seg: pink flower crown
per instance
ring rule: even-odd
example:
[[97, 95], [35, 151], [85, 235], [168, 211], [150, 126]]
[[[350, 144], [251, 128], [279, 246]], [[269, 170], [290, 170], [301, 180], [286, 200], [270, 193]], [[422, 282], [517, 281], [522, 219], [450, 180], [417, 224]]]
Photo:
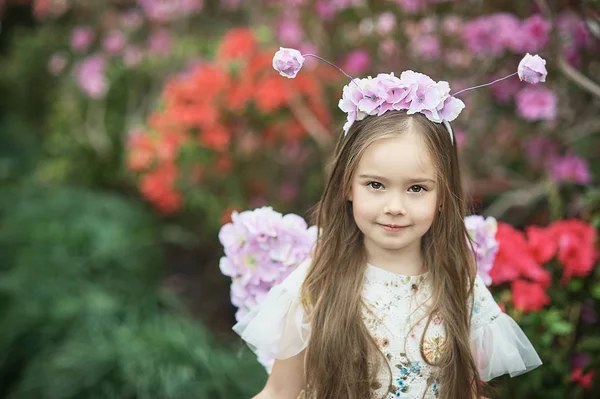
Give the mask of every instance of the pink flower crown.
[[344, 135], [348, 132], [353, 123], [370, 115], [381, 115], [390, 110], [406, 110], [409, 115], [419, 112], [426, 116], [430, 121], [444, 124], [450, 133], [450, 137], [453, 143], [453, 134], [449, 123], [458, 117], [465, 105], [456, 95], [466, 91], [490, 85], [518, 74], [521, 80], [534, 84], [545, 81], [547, 74], [545, 66], [546, 61], [538, 55], [527, 54], [519, 64], [517, 72], [489, 83], [468, 88], [451, 95], [449, 83], [445, 81], [436, 82], [427, 75], [409, 70], [405, 71], [398, 77], [391, 73], [387, 74], [383, 73], [378, 75], [374, 78], [370, 77], [359, 79], [353, 78], [337, 66], [322, 58], [313, 54], [302, 55], [297, 49], [281, 48], [276, 53], [273, 59], [273, 66], [283, 77], [294, 78], [302, 67], [305, 57], [312, 56], [338, 69], [352, 81], [343, 88], [343, 95], [338, 105], [341, 110], [347, 113], [347, 121], [343, 127]]

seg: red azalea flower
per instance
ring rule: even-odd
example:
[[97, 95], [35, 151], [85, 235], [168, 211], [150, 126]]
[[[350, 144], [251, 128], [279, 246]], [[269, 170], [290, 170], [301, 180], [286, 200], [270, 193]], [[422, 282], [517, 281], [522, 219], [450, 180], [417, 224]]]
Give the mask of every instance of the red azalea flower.
[[227, 32], [222, 41], [218, 51], [218, 58], [221, 60], [230, 60], [247, 59], [257, 50], [258, 46], [257, 40], [251, 30], [246, 28], [235, 28]]
[[562, 283], [566, 283], [572, 276], [585, 277], [592, 271], [594, 264], [597, 259], [597, 255], [595, 246], [597, 233], [591, 225], [580, 220], [573, 219], [555, 222], [551, 227], [556, 235], [558, 243], [558, 259], [564, 268]]
[[584, 374], [583, 373], [583, 367], [577, 367], [572, 369], [570, 377], [570, 381], [574, 382], [586, 389], [589, 389], [592, 385], [593, 380], [595, 374], [593, 369]]
[[526, 228], [527, 240], [533, 256], [539, 264], [543, 264], [547, 262], [555, 256], [558, 248], [558, 245], [554, 229], [550, 228], [545, 228], [534, 226], [530, 226]]
[[541, 267], [527, 241], [526, 241], [524, 233], [505, 223], [499, 222], [496, 237], [499, 245], [499, 249], [490, 272], [490, 276], [494, 285], [513, 281], [518, 278], [525, 277], [541, 284], [542, 286], [547, 287], [551, 284], [551, 276], [549, 272]]
[[517, 309], [519, 309], [525, 312], [538, 311], [550, 303], [550, 299], [546, 293], [545, 289], [540, 283], [530, 282], [523, 280], [514, 280], [511, 285], [513, 306]]

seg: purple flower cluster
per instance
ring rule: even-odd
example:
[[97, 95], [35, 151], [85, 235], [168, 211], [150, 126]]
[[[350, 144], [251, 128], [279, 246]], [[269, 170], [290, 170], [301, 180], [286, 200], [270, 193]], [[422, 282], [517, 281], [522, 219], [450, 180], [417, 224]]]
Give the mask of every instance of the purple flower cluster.
[[282, 281], [301, 263], [308, 258], [317, 237], [317, 227], [309, 227], [303, 218], [294, 214], [283, 215], [275, 211], [270, 207], [263, 207], [250, 211], [238, 212], [232, 212], [232, 222], [224, 225], [219, 232], [219, 240], [224, 247], [225, 255], [220, 261], [220, 268], [222, 273], [232, 278], [231, 293], [232, 304], [239, 308], [235, 317], [239, 321], [260, 302], [273, 286]]
[[401, 73], [399, 78], [392, 73], [388, 74], [380, 74], [374, 78], [370, 77], [353, 80], [344, 87], [342, 98], [339, 103], [339, 108], [348, 114], [344, 129], [345, 134], [355, 121], [364, 119], [368, 115], [381, 115], [390, 110], [407, 110], [407, 114], [422, 113], [430, 120], [437, 123], [454, 120], [466, 105], [462, 101], [450, 95], [450, 87], [448, 82], [442, 81], [436, 82], [426, 75], [409, 70]]
[[472, 242], [479, 275], [488, 287], [492, 282], [491, 278], [489, 274], [492, 268], [498, 249], [498, 243], [496, 239], [497, 224], [496, 220], [492, 217], [485, 218], [479, 215], [470, 215], [465, 218], [465, 224], [470, 238]]

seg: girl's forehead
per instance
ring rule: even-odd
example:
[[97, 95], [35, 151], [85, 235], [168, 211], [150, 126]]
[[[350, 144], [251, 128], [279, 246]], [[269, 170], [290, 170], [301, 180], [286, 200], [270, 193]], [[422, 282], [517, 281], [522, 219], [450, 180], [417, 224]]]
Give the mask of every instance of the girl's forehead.
[[417, 133], [408, 133], [392, 137], [380, 139], [368, 146], [360, 159], [357, 170], [357, 174], [377, 174], [384, 177], [396, 177], [400, 178], [407, 177], [413, 178], [415, 174], [422, 177], [433, 178], [435, 175], [435, 166], [424, 140], [419, 137]]

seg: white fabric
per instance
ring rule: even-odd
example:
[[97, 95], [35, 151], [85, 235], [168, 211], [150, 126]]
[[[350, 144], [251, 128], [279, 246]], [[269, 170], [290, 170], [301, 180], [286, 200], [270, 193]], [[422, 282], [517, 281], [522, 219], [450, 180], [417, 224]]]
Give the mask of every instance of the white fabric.
[[257, 355], [270, 359], [286, 359], [299, 353], [307, 346], [310, 333], [310, 326], [305, 316], [304, 310], [300, 302], [300, 289], [309, 265], [309, 260], [300, 265], [281, 283], [273, 287], [260, 304], [234, 326], [233, 330], [240, 336]]
[[[445, 340], [444, 320], [435, 316], [425, 332], [425, 318], [432, 288], [429, 274], [414, 276], [399, 275], [367, 264], [362, 294], [366, 307], [363, 314], [363, 321], [388, 362], [392, 375], [392, 385], [387, 392], [390, 380], [385, 367], [378, 378], [380, 385], [377, 394], [389, 392], [385, 398], [419, 398], [432, 399], [438, 397], [440, 388], [433, 376], [433, 370], [421, 356], [420, 347], [421, 336], [425, 334], [423, 351], [428, 361], [434, 361], [440, 356]], [[299, 291], [309, 266], [308, 261], [301, 265], [282, 283], [274, 287], [259, 306], [233, 328], [257, 354], [279, 359], [286, 359], [299, 353], [307, 346], [310, 335], [310, 327], [300, 301]], [[482, 378], [486, 381], [502, 374], [518, 375], [540, 365], [541, 361], [527, 338], [515, 322], [501, 310], [479, 277], [475, 286], [472, 314], [472, 328], [471, 343]]]
[[487, 381], [504, 374], [508, 374], [512, 377], [522, 374], [540, 366], [542, 362], [529, 340], [515, 321], [509, 316], [502, 312], [483, 282], [479, 276], [475, 282], [471, 337], [471, 346], [482, 380]]

